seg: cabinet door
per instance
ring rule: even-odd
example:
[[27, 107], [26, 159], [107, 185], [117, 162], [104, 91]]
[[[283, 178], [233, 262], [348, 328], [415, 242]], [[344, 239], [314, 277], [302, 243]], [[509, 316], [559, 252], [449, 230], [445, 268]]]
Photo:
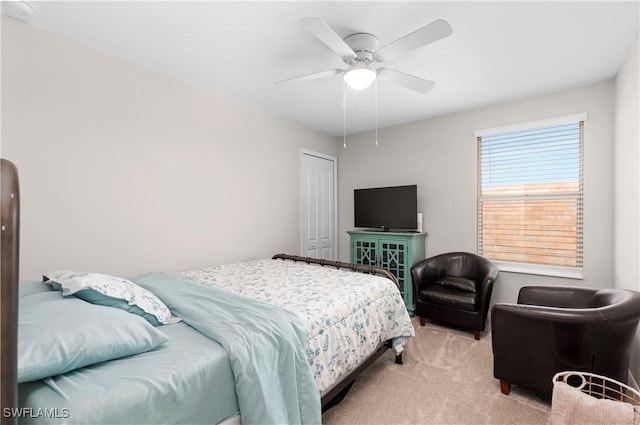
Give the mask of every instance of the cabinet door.
[[361, 264], [369, 266], [377, 266], [377, 253], [378, 253], [376, 240], [366, 239], [354, 239], [353, 244], [352, 251], [353, 255], [352, 262], [357, 264]]
[[405, 260], [408, 254], [408, 245], [406, 241], [400, 240], [389, 240], [381, 239], [379, 247], [380, 251], [379, 266], [391, 272], [397, 278], [403, 298], [408, 307], [410, 306], [407, 298], [411, 293], [409, 270], [406, 269], [406, 264]]

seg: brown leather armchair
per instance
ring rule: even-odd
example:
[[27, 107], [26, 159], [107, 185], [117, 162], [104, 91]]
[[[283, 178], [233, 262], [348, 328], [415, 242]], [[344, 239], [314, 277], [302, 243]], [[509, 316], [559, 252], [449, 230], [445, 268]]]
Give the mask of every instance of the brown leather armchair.
[[636, 335], [636, 331], [640, 317], [640, 293], [621, 289], [596, 289], [573, 287], [530, 286], [521, 288], [517, 304], [495, 304], [492, 310], [491, 323], [494, 360], [494, 377], [500, 380], [501, 392], [508, 395], [512, 384], [532, 389], [544, 397], [550, 397], [552, 392], [552, 378], [559, 371], [583, 371], [595, 373], [627, 384], [630, 350]]
[[413, 283], [415, 306], [415, 314], [419, 316], [421, 325], [424, 326], [426, 318], [456, 326], [473, 330], [475, 339], [480, 339], [480, 334], [484, 329], [494, 282], [499, 274], [498, 268], [488, 260], [476, 254], [465, 252], [451, 252], [425, 259], [415, 264], [411, 270]]

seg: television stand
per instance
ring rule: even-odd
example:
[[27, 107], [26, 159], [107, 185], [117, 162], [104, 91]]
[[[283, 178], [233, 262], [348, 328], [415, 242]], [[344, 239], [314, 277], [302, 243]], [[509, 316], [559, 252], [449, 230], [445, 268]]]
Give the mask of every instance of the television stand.
[[384, 268], [393, 274], [398, 280], [401, 294], [409, 312], [412, 316], [414, 311], [413, 290], [410, 269], [416, 263], [425, 258], [425, 243], [426, 233], [402, 231], [358, 230], [348, 231], [351, 240], [350, 247], [350, 261], [353, 263]]

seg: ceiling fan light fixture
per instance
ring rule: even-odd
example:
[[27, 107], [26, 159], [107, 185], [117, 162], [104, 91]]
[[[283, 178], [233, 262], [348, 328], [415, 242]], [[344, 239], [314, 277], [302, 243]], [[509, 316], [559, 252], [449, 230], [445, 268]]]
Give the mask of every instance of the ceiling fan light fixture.
[[344, 75], [344, 80], [347, 85], [353, 89], [357, 90], [361, 90], [365, 89], [371, 85], [376, 78], [376, 72], [372, 69], [365, 63], [358, 63], [350, 68]]

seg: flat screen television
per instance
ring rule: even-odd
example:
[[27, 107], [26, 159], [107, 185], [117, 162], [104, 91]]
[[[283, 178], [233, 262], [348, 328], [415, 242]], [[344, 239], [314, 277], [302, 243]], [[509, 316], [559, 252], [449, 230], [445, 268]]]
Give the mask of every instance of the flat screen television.
[[406, 230], [415, 231], [417, 227], [417, 185], [359, 189], [354, 189], [354, 227], [374, 229], [384, 231], [393, 230]]

